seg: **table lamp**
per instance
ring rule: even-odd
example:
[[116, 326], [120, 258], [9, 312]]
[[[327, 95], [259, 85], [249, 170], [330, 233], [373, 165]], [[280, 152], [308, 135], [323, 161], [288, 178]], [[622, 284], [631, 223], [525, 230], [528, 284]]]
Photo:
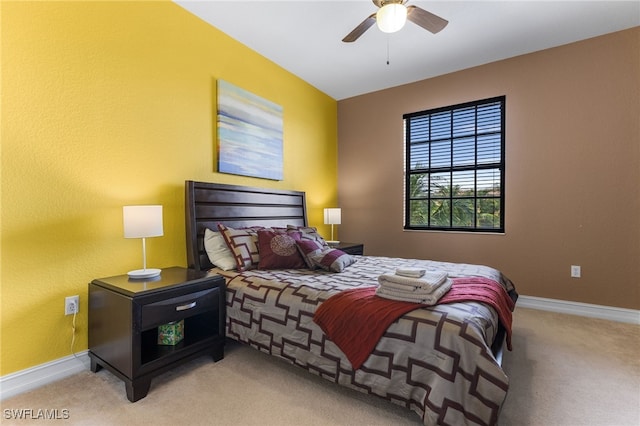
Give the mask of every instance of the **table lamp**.
[[331, 240], [326, 243], [333, 244], [339, 244], [339, 241], [334, 240], [334, 225], [338, 225], [341, 224], [341, 208], [324, 208], [324, 224], [331, 224]]
[[147, 268], [146, 263], [146, 244], [145, 239], [149, 237], [163, 236], [162, 205], [134, 205], [132, 206], [123, 206], [124, 238], [142, 238], [143, 265], [143, 269], [134, 270], [127, 272], [130, 278], [138, 279], [155, 277], [160, 275], [161, 269]]

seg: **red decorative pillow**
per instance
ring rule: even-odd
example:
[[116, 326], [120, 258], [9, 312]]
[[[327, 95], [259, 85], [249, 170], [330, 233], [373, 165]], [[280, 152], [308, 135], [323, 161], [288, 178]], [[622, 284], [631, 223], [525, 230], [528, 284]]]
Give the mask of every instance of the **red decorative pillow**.
[[306, 268], [306, 264], [297, 248], [296, 242], [300, 240], [301, 232], [296, 231], [278, 232], [263, 230], [257, 231], [258, 239], [258, 249], [260, 256], [258, 268], [263, 269], [295, 269]]
[[237, 229], [226, 227], [225, 225], [218, 223], [218, 229], [223, 236], [226, 243], [233, 254], [237, 265], [237, 270], [241, 272], [245, 270], [257, 268], [260, 259], [257, 244], [258, 237], [257, 236], [258, 228], [249, 228]]

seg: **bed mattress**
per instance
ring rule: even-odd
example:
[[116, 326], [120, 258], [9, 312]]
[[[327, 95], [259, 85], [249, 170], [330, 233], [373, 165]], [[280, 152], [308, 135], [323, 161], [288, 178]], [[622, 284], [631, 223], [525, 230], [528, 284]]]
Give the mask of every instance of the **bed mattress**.
[[415, 411], [426, 425], [496, 424], [510, 382], [490, 349], [498, 329], [499, 320], [496, 311], [488, 305], [477, 301], [426, 306], [403, 315], [389, 327], [362, 366], [355, 371], [346, 356], [322, 331], [313, 319], [316, 308], [331, 296], [345, 290], [365, 286], [377, 286], [377, 277], [401, 267], [446, 271], [450, 277], [484, 277], [498, 282], [509, 292], [515, 293], [512, 283], [499, 271], [486, 266], [421, 260], [366, 256], [355, 256], [358, 261], [340, 273], [304, 269], [286, 270], [252, 270], [241, 272], [212, 269], [227, 279], [227, 337], [249, 344], [262, 351], [286, 360], [324, 378], [359, 391], [373, 394]]

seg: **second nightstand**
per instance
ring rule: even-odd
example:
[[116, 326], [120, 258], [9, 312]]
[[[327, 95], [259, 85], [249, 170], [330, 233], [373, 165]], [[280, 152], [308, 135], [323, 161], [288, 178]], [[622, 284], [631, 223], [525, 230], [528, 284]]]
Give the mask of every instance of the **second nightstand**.
[[338, 249], [348, 254], [357, 255], [364, 255], [364, 247], [362, 243], [340, 242], [336, 244], [330, 244], [330, 247]]
[[[160, 277], [146, 280], [131, 280], [127, 275], [123, 275], [93, 280], [89, 285], [89, 355], [91, 362], [91, 371], [96, 372], [103, 366], [125, 382], [127, 398], [133, 403], [146, 396], [153, 378], [179, 364], [207, 353], [213, 356], [214, 362], [224, 358], [225, 326], [225, 281], [221, 276], [177, 267], [162, 269]], [[184, 339], [174, 345], [164, 345], [158, 343], [158, 327], [173, 322], [184, 321]]]

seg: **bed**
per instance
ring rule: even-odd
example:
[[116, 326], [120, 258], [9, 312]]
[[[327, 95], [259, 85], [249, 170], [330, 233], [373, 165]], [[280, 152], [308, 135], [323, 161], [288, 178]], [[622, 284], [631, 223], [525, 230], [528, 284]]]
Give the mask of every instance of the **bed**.
[[499, 283], [514, 304], [518, 296], [513, 285], [501, 272], [486, 266], [372, 256], [349, 256], [353, 262], [338, 272], [300, 267], [281, 269], [260, 269], [253, 267], [226, 270], [212, 264], [205, 248], [205, 233], [208, 239], [212, 231], [248, 229], [308, 229], [305, 193], [300, 192], [191, 181], [185, 181], [187, 255], [189, 268], [220, 274], [226, 278], [227, 321], [226, 336], [284, 360], [341, 385], [386, 399], [416, 412], [425, 425], [496, 425], [510, 382], [500, 366], [508, 330], [496, 309], [482, 302], [458, 302], [421, 307], [409, 311], [390, 324], [364, 362], [357, 368], [314, 320], [314, 313], [331, 297], [351, 290], [377, 287], [377, 276], [399, 267], [446, 271], [450, 277], [483, 277]]

